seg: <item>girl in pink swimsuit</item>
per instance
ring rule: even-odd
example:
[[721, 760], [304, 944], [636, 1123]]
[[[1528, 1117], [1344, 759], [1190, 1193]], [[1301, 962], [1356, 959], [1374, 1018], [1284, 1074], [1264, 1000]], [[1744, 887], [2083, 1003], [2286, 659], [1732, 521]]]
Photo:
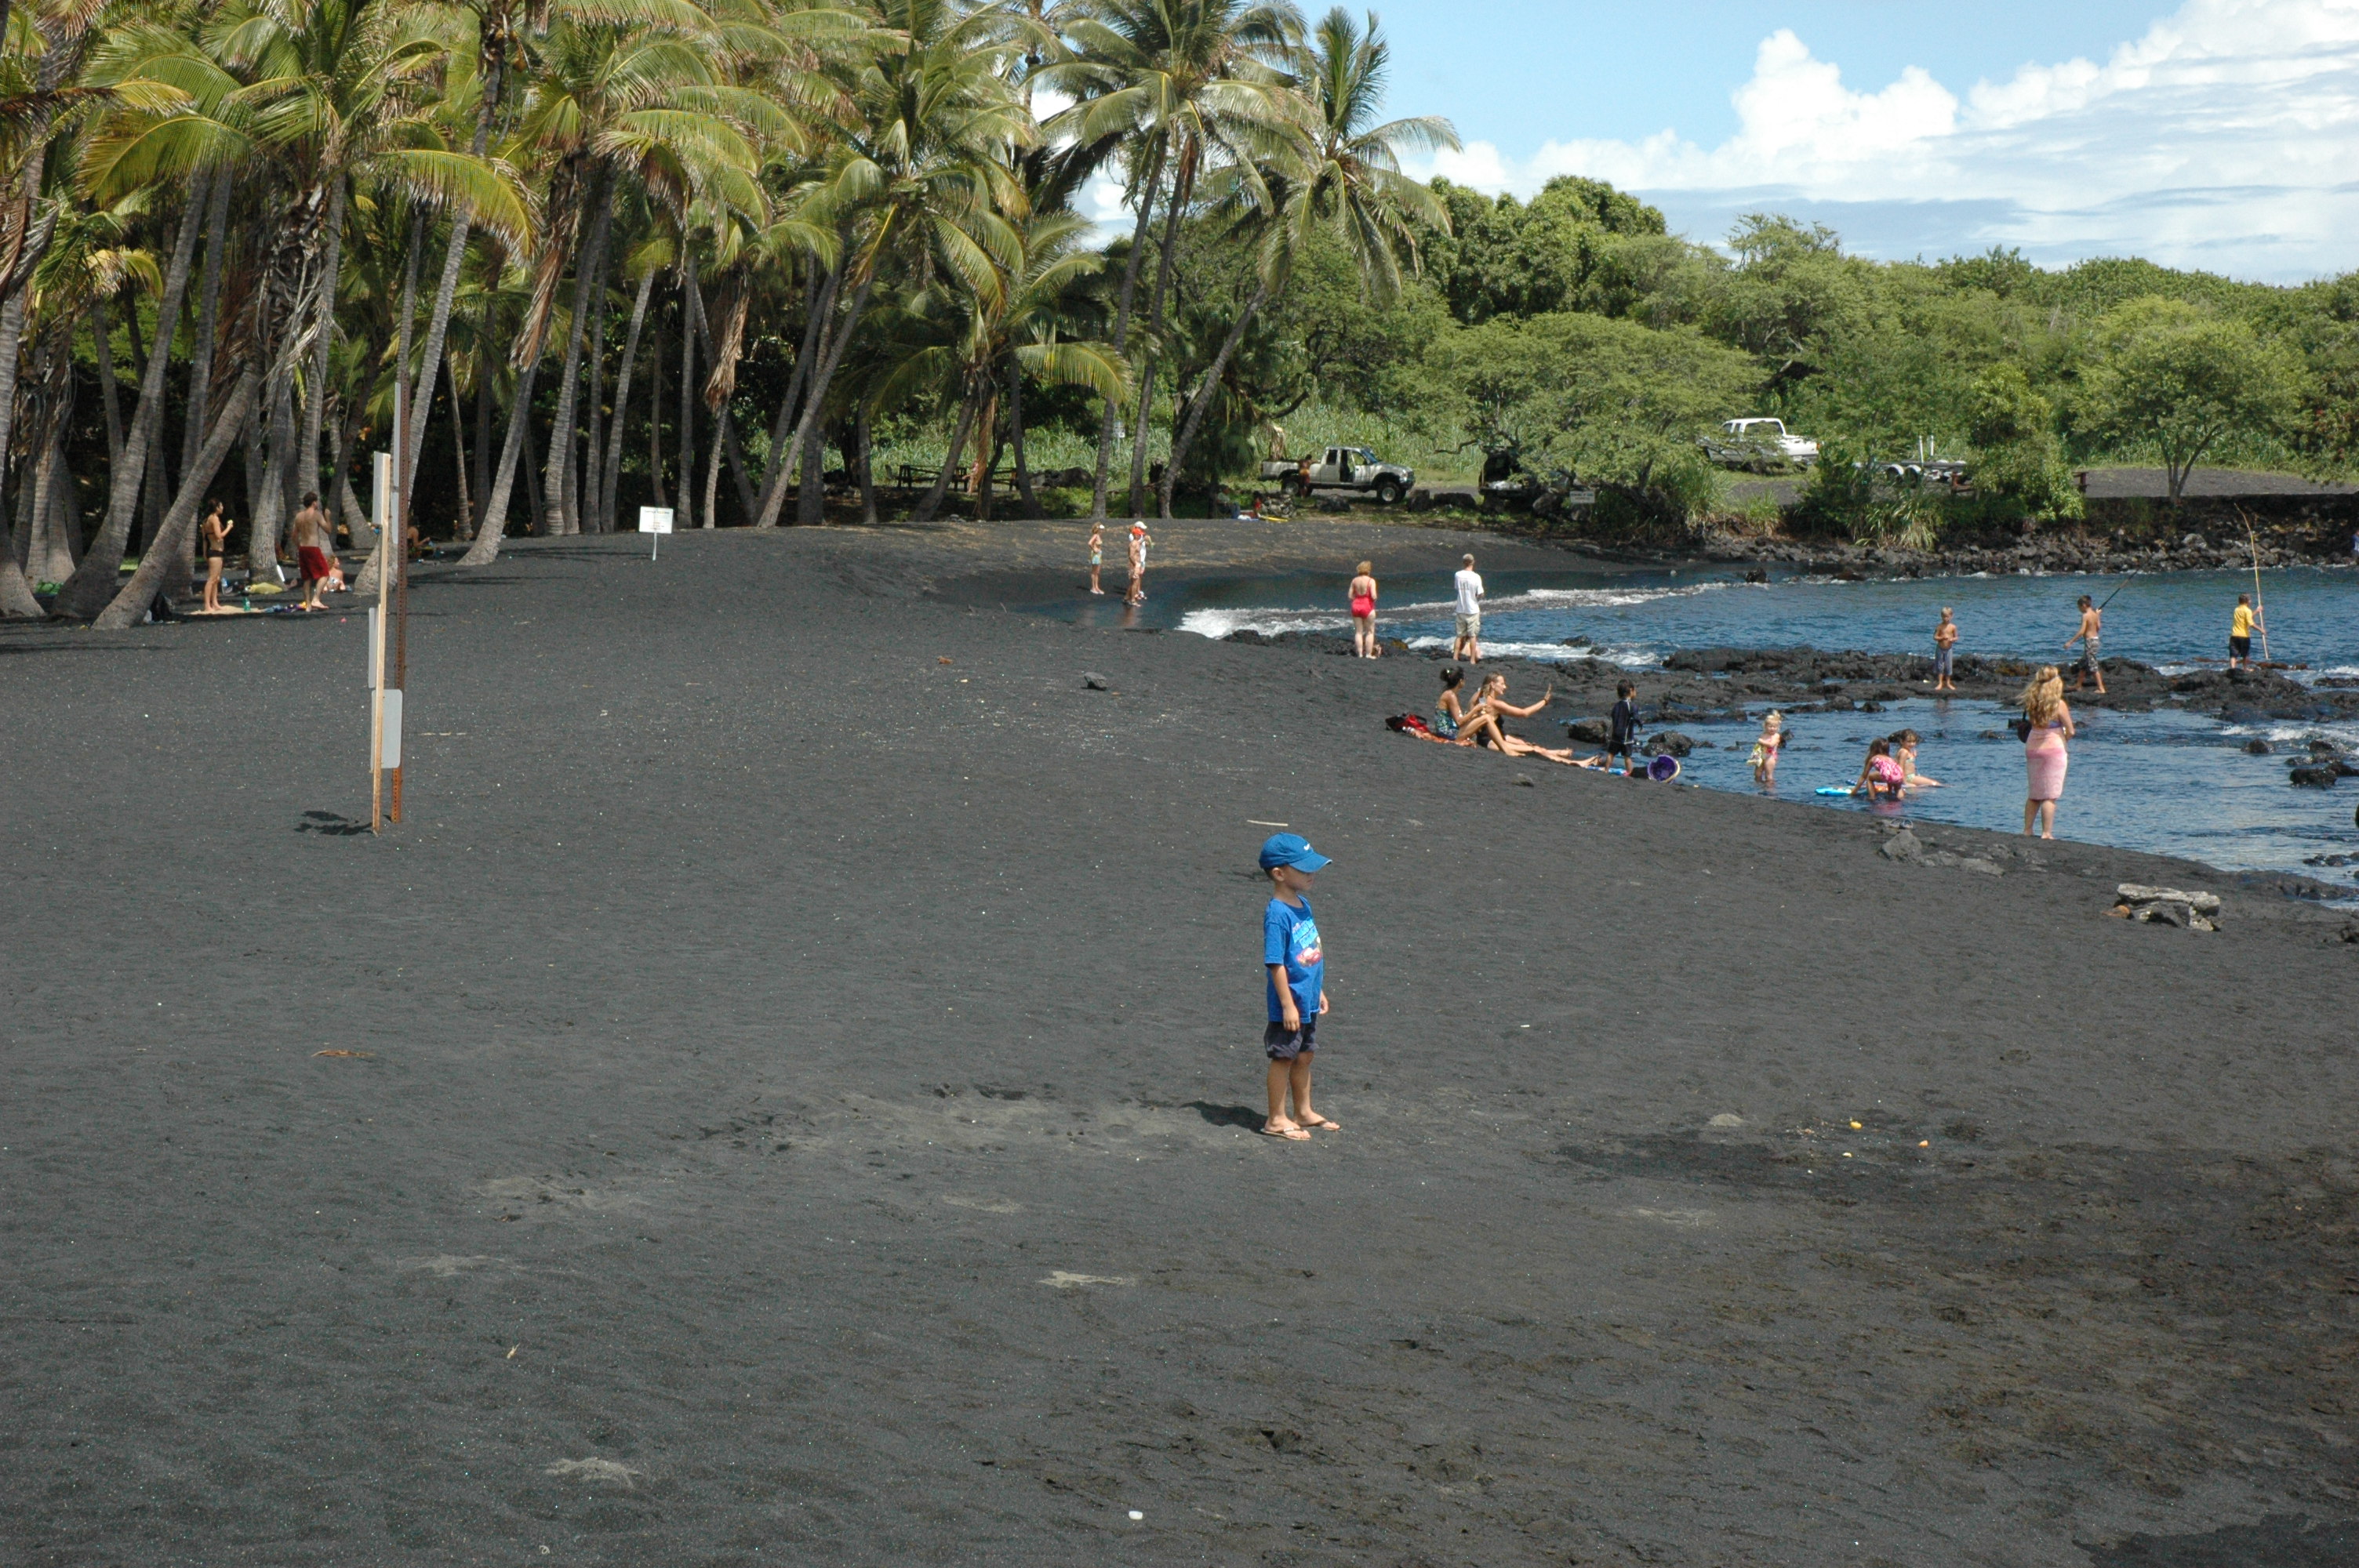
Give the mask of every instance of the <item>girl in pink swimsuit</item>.
[[2027, 728], [2024, 734], [2027, 779], [2024, 831], [2028, 836], [2037, 828], [2039, 837], [2052, 839], [2057, 803], [2060, 799], [2069, 763], [2067, 742], [2076, 731], [2064, 697], [2060, 672], [2053, 665], [2040, 667], [2019, 696]]

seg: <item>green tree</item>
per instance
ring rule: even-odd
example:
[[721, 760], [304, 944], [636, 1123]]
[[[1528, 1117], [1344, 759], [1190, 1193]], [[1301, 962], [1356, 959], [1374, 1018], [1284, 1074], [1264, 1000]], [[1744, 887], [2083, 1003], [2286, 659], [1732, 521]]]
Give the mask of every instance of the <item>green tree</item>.
[[1625, 514], [1652, 522], [1683, 523], [1710, 500], [1716, 476], [1698, 443], [1701, 437], [1757, 387], [1761, 373], [1754, 361], [1690, 328], [1653, 329], [1630, 321], [1563, 311], [1517, 322], [1501, 319], [1450, 335], [1438, 347], [1435, 383], [1444, 403], [1472, 440], [1531, 473], [1560, 469], [1613, 496]]
[[2237, 438], [2275, 434], [2287, 423], [2297, 405], [2299, 374], [2291, 356], [2275, 343], [2262, 340], [2247, 323], [2182, 300], [2148, 297], [2131, 301], [2105, 314], [2095, 330], [2093, 358], [2083, 380], [2083, 394], [2092, 428], [2157, 450], [2167, 468], [2169, 500], [2180, 503], [2188, 473], [2207, 453]]
[[1257, 315], [1284, 282], [1293, 261], [1322, 230], [1344, 249], [1368, 294], [1383, 301], [1397, 297], [1403, 279], [1401, 257], [1416, 260], [1419, 233], [1447, 226], [1447, 215], [1430, 189], [1402, 176], [1397, 163], [1400, 150], [1458, 146], [1455, 130], [1435, 116], [1378, 122], [1389, 70], [1389, 46], [1371, 16], [1364, 33], [1340, 5], [1328, 12], [1299, 62], [1309, 114], [1301, 135], [1277, 148], [1271, 172], [1251, 178], [1244, 166], [1231, 170], [1229, 209], [1240, 214], [1239, 233], [1262, 235], [1256, 283], [1180, 414], [1160, 492], [1160, 515], [1170, 517], [1174, 485], [1228, 363]]
[[2001, 362], [1983, 372], [1973, 383], [1968, 434], [1975, 453], [1972, 475], [1977, 492], [2018, 502], [2033, 515], [2053, 520], [2080, 519], [2085, 506], [2062, 454], [2052, 402], [2034, 390], [2020, 365]]

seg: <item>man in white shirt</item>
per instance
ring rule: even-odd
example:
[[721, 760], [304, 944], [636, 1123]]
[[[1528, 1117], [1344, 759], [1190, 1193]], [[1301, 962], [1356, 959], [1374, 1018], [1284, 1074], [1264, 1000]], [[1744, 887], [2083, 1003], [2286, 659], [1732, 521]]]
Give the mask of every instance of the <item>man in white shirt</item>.
[[1463, 557], [1462, 568], [1455, 576], [1456, 594], [1455, 636], [1451, 657], [1478, 664], [1481, 659], [1479, 642], [1482, 601], [1484, 591], [1483, 579], [1474, 569], [1474, 557], [1469, 553]]

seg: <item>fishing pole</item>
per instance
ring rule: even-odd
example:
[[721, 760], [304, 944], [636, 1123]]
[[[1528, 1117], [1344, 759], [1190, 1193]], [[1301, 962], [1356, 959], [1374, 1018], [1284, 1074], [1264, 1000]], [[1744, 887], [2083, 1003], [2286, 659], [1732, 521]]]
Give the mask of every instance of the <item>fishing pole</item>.
[[2130, 579], [2125, 579], [2123, 583], [2117, 586], [2097, 607], [2100, 612], [2111, 602], [2113, 598], [2130, 585]]
[[2244, 520], [2246, 525], [2255, 586], [2254, 594], [2255, 621], [2259, 630], [2262, 645], [2262, 660], [2265, 665], [2270, 660], [2261, 588], [2261, 580], [2256, 535], [2250, 514], [2246, 514]]

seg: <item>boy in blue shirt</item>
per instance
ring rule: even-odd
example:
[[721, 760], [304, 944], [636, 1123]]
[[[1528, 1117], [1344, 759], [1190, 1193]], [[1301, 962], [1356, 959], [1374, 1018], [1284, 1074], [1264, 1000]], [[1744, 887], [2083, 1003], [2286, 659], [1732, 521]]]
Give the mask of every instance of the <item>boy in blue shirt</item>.
[[[1268, 1114], [1260, 1132], [1290, 1141], [1308, 1141], [1310, 1129], [1339, 1130], [1340, 1125], [1319, 1115], [1311, 1106], [1311, 1074], [1317, 1022], [1329, 1009], [1323, 987], [1323, 954], [1321, 937], [1306, 895], [1315, 874], [1332, 862], [1297, 834], [1272, 835], [1260, 849], [1259, 864], [1271, 880], [1274, 893], [1265, 912], [1265, 963], [1267, 974], [1267, 1024], [1265, 1035]], [[1295, 1112], [1290, 1119], [1286, 1113], [1289, 1087]]]

